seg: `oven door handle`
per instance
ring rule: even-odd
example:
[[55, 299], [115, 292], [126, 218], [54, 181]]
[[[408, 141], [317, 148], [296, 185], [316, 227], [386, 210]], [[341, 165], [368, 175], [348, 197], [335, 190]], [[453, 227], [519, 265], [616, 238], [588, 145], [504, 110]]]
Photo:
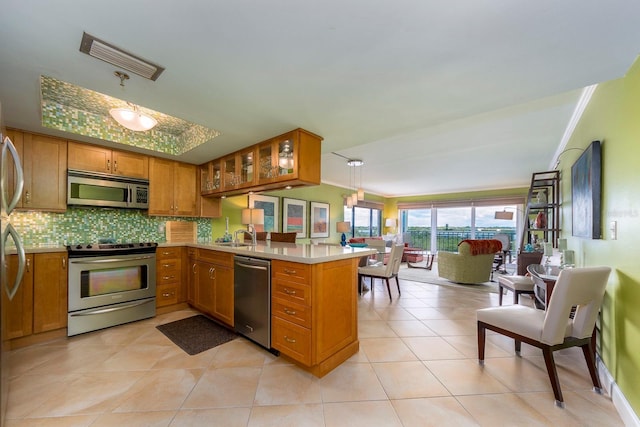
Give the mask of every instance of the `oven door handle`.
[[114, 258], [98, 260], [81, 260], [71, 261], [71, 263], [78, 264], [99, 264], [108, 263], [123, 262], [135, 260], [141, 260], [150, 259], [154, 257], [154, 255], [145, 256], [128, 258]]
[[88, 316], [102, 314], [128, 309], [142, 305], [150, 303], [155, 303], [155, 299], [146, 299], [148, 300], [139, 301], [129, 304], [119, 305], [116, 307], [105, 308], [97, 310], [87, 311], [79, 313], [69, 313], [71, 317], [84, 316]]

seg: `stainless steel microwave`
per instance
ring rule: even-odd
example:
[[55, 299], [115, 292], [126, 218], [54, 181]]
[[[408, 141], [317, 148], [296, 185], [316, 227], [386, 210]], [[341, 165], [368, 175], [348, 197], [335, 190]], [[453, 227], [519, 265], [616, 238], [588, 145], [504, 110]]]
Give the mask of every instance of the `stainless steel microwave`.
[[91, 172], [69, 169], [68, 173], [67, 188], [67, 205], [123, 208], [148, 209], [149, 185], [148, 180]]

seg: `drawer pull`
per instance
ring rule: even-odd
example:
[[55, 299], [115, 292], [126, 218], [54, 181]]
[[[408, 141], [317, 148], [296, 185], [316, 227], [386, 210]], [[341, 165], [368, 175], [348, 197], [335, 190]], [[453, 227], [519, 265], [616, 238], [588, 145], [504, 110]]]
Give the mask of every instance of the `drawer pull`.
[[284, 340], [289, 343], [296, 343], [296, 339], [292, 338], [287, 337], [289, 336], [284, 336]]
[[172, 252], [165, 251], [161, 253], [163, 254], [161, 255], [170, 255], [171, 253]]
[[294, 310], [291, 310], [287, 308], [284, 308], [284, 312], [289, 315], [293, 315], [292, 316], [297, 314], [298, 313]]
[[163, 267], [167, 268], [172, 266], [170, 265], [172, 264], [163, 264]]
[[283, 291], [285, 293], [288, 295], [296, 295], [296, 290], [292, 290], [287, 288], [284, 288]]
[[163, 280], [167, 280], [175, 278], [175, 276], [163, 276]]
[[293, 270], [285, 268], [284, 271], [287, 275], [288, 274], [292, 275], [297, 273], [297, 271], [295, 270]]
[[173, 296], [174, 294], [175, 293], [170, 293], [166, 292], [162, 294], [163, 297], [168, 298]]

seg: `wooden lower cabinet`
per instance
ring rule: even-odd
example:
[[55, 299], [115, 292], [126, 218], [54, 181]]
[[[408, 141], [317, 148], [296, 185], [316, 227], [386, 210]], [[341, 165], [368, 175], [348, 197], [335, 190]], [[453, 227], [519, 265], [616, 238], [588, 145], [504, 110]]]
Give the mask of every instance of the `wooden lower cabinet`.
[[183, 289], [184, 278], [183, 269], [183, 259], [185, 255], [185, 247], [162, 247], [157, 249], [156, 254], [156, 307], [162, 307], [172, 305], [186, 300], [185, 292]]
[[198, 249], [193, 252], [190, 248], [189, 261], [189, 282], [187, 294], [189, 303], [201, 311], [230, 326], [234, 325], [233, 260], [233, 254], [210, 250]]
[[348, 259], [317, 264], [303, 264], [277, 260], [272, 260], [272, 347], [304, 367], [315, 375], [321, 377], [349, 358], [358, 351], [357, 320], [357, 258]]
[[67, 268], [68, 262], [67, 253], [57, 252], [55, 253], [38, 253], [34, 255], [34, 282], [33, 303], [34, 317], [33, 332], [38, 333], [67, 327], [68, 305], [68, 296]]
[[[2, 291], [3, 305], [3, 329], [2, 334], [3, 340], [18, 338], [33, 334], [33, 293], [34, 289], [33, 258], [33, 254], [26, 254], [25, 270], [20, 284], [12, 300], [9, 300], [6, 292]], [[16, 278], [18, 263], [18, 259], [17, 255], [9, 255], [7, 258], [7, 280], [8, 286], [13, 286]]]

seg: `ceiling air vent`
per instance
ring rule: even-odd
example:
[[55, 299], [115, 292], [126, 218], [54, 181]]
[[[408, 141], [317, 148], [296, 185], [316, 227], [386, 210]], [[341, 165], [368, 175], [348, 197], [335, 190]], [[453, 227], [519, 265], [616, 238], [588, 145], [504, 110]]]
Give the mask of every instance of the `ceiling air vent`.
[[83, 31], [80, 51], [101, 60], [151, 80], [155, 81], [164, 70], [164, 68], [126, 52]]

